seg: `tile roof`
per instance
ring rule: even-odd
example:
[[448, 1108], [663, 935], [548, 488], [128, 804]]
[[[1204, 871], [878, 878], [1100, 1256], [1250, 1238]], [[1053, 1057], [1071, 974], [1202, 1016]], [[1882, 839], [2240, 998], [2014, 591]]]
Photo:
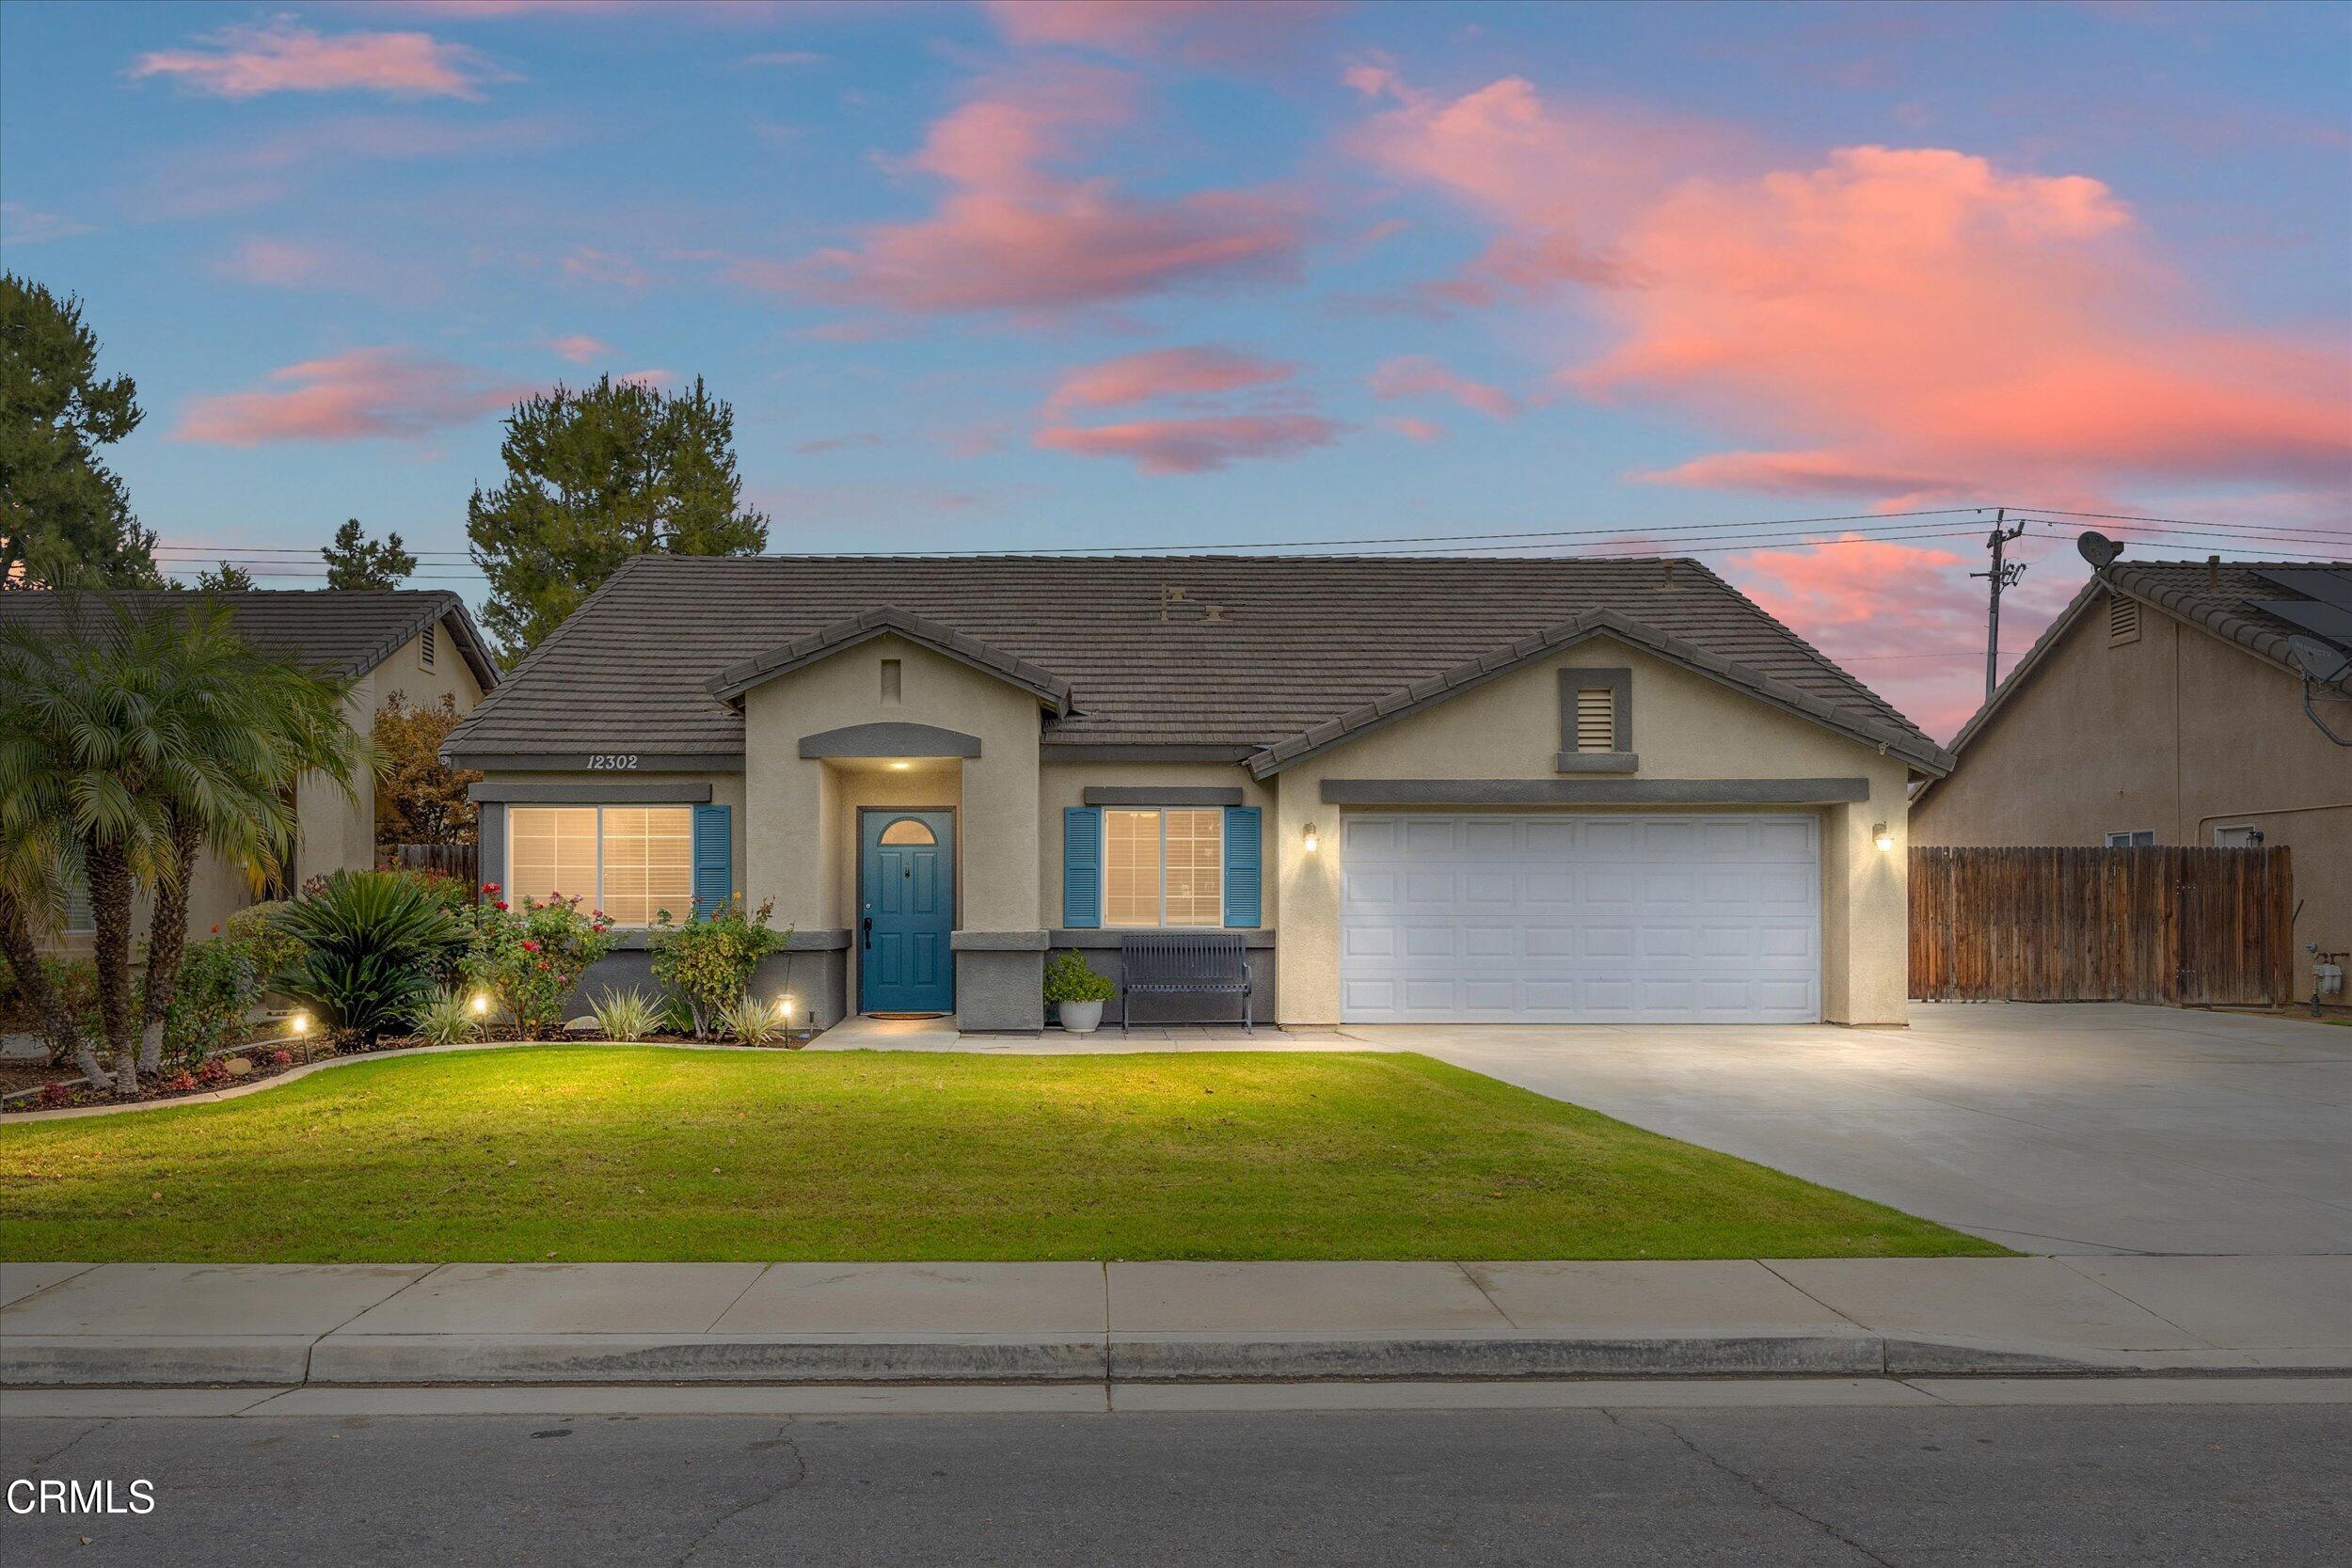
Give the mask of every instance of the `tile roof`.
[[722, 672], [707, 683], [707, 689], [721, 701], [731, 701], [768, 680], [877, 637], [893, 633], [1031, 690], [1057, 717], [1068, 707], [1071, 683], [1009, 654], [895, 605], [882, 605], [795, 640]]
[[740, 752], [741, 715], [710, 691], [715, 676], [870, 611], [892, 606], [1069, 683], [1069, 711], [1045, 722], [1047, 743], [1229, 747], [1238, 760], [1604, 608], [1819, 708], [1817, 716], [1938, 771], [1946, 754], [1895, 709], [1701, 564], [1686, 560], [1201, 556], [632, 558], [452, 735], [449, 750], [463, 756], [556, 755], [626, 749], [658, 754]]
[[500, 684], [501, 674], [461, 598], [453, 592], [428, 590], [257, 590], [214, 594], [164, 590], [106, 590], [63, 594], [42, 591], [0, 592], [0, 626], [63, 626], [68, 611], [66, 600], [78, 598], [91, 605], [124, 604], [140, 615], [213, 600], [228, 606], [239, 635], [257, 647], [332, 674], [353, 677], [365, 673], [416, 636], [430, 621], [452, 619], [458, 649], [486, 691]]

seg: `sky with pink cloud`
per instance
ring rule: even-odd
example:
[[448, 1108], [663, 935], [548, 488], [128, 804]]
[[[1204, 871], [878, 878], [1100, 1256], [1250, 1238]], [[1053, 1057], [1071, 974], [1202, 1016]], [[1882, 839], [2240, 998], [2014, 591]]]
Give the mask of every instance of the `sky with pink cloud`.
[[389, 0], [263, 7], [11, 1], [0, 8], [0, 248], [8, 268], [74, 293], [150, 411], [117, 464], [181, 570], [235, 553], [293, 587], [342, 517], [402, 532], [433, 581], [479, 592], [463, 552], [466, 496], [498, 475], [499, 414], [518, 396], [606, 373], [672, 387], [699, 375], [737, 407], [740, 467], [777, 550], [1140, 547], [1401, 539], [1406, 547], [1696, 553], [1940, 736], [1958, 727], [1981, 692], [1983, 535], [1995, 504], [2028, 515], [2025, 578], [2005, 607], [2005, 667], [2083, 580], [2068, 511], [2171, 519], [2125, 531], [2137, 556], [2346, 557], [2352, 541], [2352, 8], [2286, 4], [1486, 6], [1150, 0], [862, 5]]

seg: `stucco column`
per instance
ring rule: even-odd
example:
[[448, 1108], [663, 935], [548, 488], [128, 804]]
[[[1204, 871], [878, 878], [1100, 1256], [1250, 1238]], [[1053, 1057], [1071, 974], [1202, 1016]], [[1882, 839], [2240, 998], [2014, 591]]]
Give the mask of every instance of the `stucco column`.
[[833, 870], [838, 853], [834, 782], [822, 761], [800, 757], [792, 714], [769, 688], [753, 691], [745, 704], [745, 805], [736, 831], [743, 837], [745, 876], [742, 891], [748, 908], [773, 901], [773, 923], [804, 931], [839, 929], [843, 925]]
[[[1827, 1022], [1857, 1025], [1900, 1025], [1908, 1022], [1908, 854], [1905, 772], [1899, 765], [1872, 768], [1870, 800], [1827, 808], [1822, 817], [1822, 868], [1823, 1017]], [[1892, 849], [1881, 851], [1874, 845], [1875, 828], [1883, 822], [1893, 838]]]
[[[1274, 827], [1263, 848], [1279, 886], [1279, 962], [1277, 966], [1276, 1022], [1285, 1024], [1323, 1027], [1340, 1020], [1339, 961], [1342, 832], [1339, 812], [1319, 801], [1320, 769], [1304, 764], [1269, 781], [1276, 793]], [[1311, 854], [1304, 848], [1305, 831], [1311, 823], [1317, 828], [1318, 847]]]

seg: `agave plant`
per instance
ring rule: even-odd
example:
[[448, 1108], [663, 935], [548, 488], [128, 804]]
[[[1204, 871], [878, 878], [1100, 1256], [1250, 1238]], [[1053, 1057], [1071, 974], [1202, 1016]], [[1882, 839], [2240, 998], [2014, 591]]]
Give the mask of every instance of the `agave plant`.
[[609, 1041], [639, 1040], [660, 1031], [662, 1022], [661, 1012], [654, 1001], [637, 988], [623, 991], [605, 990], [590, 1008], [602, 1037]]
[[280, 977], [275, 989], [314, 1006], [326, 1025], [373, 1045], [381, 1035], [420, 1017], [435, 993], [437, 975], [466, 938], [462, 927], [432, 892], [402, 873], [338, 871], [314, 895], [295, 900], [278, 917], [280, 930], [303, 942], [304, 956]]
[[435, 994], [418, 1009], [415, 1020], [417, 1033], [431, 1045], [451, 1045], [471, 1042], [477, 1035], [477, 1021], [469, 995], [456, 990], [443, 989]]
[[786, 1032], [785, 1021], [775, 1005], [745, 993], [721, 1009], [716, 1021], [718, 1033], [750, 1047], [770, 1044]]

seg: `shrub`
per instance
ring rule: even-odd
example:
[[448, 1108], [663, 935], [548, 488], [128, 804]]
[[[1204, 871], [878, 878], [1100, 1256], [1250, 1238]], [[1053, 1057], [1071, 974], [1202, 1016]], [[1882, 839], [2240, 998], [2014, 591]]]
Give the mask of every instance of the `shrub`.
[[768, 1045], [786, 1032], [784, 1021], [774, 1003], [753, 997], [747, 991], [721, 1009], [714, 1021], [718, 1033], [750, 1046]]
[[708, 917], [692, 916], [683, 925], [674, 924], [669, 911], [660, 911], [650, 941], [653, 976], [684, 1004], [693, 1036], [707, 1038], [722, 1014], [744, 997], [759, 961], [789, 941], [790, 929], [779, 932], [769, 927], [772, 905], [765, 902], [747, 917], [739, 894]]
[[[42, 963], [50, 983], [85, 1039], [103, 1044], [103, 1031], [97, 997], [97, 974], [94, 962], [87, 958], [70, 960], [44, 959]], [[53, 1065], [66, 1065], [65, 1041], [50, 1037], [45, 1020], [34, 1020], [31, 1026], [41, 1035], [50, 1051]]]
[[564, 1005], [584, 972], [610, 948], [609, 924], [580, 911], [579, 897], [537, 901], [526, 897], [520, 910], [510, 909], [502, 899], [474, 911], [472, 941], [461, 969], [467, 979], [492, 991], [525, 1037], [544, 1037], [563, 1025]]
[[1116, 995], [1116, 988], [1111, 980], [1091, 969], [1073, 948], [1049, 958], [1044, 971], [1043, 998], [1049, 1005], [1072, 1002], [1109, 1001]]
[[618, 992], [607, 988], [592, 1006], [592, 1012], [604, 1039], [623, 1041], [643, 1039], [660, 1031], [661, 1021], [660, 1011], [654, 1000], [636, 988]]
[[262, 995], [269, 976], [253, 946], [223, 935], [189, 944], [184, 951], [171, 999], [165, 1007], [163, 1045], [167, 1059], [183, 1063], [197, 1062], [237, 1041], [244, 1036], [247, 1018]]
[[230, 914], [216, 929], [221, 937], [246, 946], [265, 982], [292, 965], [301, 957], [301, 942], [284, 929], [278, 917], [287, 907], [285, 900], [259, 902]]
[[469, 994], [460, 990], [443, 989], [433, 996], [418, 1012], [416, 1020], [417, 1033], [430, 1045], [450, 1045], [469, 1042], [476, 1037], [477, 1022]]
[[302, 942], [302, 955], [277, 981], [278, 990], [314, 1007], [328, 1027], [369, 1045], [414, 1019], [434, 993], [436, 976], [466, 941], [464, 927], [423, 888], [404, 874], [338, 871], [325, 879], [318, 892], [292, 902], [276, 918], [278, 930]]

